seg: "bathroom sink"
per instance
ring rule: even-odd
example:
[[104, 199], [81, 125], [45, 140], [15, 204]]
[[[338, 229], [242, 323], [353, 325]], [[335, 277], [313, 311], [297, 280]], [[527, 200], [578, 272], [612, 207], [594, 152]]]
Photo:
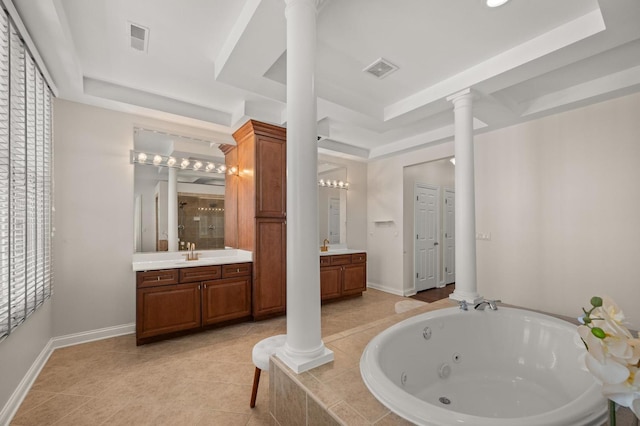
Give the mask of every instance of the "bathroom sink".
[[329, 250], [324, 252], [320, 252], [320, 256], [335, 255], [346, 254], [361, 253], [365, 251], [366, 250], [361, 250], [345, 248], [337, 248], [335, 249], [329, 248]]

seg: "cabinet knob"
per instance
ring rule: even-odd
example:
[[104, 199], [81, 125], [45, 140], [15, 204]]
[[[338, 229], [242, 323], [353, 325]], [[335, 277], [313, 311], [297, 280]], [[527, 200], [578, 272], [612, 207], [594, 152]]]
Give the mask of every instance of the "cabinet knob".
[[240, 271], [240, 270], [238, 267], [236, 271], [238, 274]]
[[160, 281], [161, 277], [159, 276], [157, 276], [157, 281]]

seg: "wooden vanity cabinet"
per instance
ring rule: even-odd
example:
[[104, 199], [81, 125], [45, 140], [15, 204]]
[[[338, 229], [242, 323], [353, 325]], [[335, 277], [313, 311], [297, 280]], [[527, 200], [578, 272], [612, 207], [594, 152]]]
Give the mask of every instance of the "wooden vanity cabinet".
[[137, 341], [151, 337], [193, 329], [200, 326], [201, 320], [200, 283], [190, 283], [188, 284], [162, 285], [157, 287], [146, 287], [137, 289], [137, 311], [136, 334]]
[[247, 317], [251, 316], [250, 277], [240, 277], [236, 278], [207, 281], [202, 283], [202, 325], [208, 325], [215, 324], [239, 318]]
[[361, 295], [363, 291], [366, 291], [366, 253], [357, 253], [353, 254], [320, 256], [320, 271], [321, 301], [337, 300], [351, 296]]
[[200, 330], [208, 326], [251, 317], [251, 279], [252, 263], [232, 264], [152, 271], [137, 272], [136, 313], [136, 340], [138, 345], [181, 333]]

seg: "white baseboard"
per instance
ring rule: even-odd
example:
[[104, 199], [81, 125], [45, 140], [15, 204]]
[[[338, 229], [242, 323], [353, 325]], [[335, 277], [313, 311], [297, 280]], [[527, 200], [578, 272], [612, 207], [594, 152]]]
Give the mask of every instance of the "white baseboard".
[[130, 334], [135, 332], [135, 323], [134, 323], [83, 332], [51, 338], [31, 366], [3, 408], [0, 412], [0, 425], [8, 425], [15, 415], [24, 399], [54, 350], [60, 348], [123, 335]]
[[52, 338], [45, 346], [14, 391], [0, 413], [0, 425], [9, 425], [18, 410], [19, 407], [47, 361], [53, 351], [51, 347]]
[[404, 291], [389, 287], [381, 285], [376, 283], [368, 282], [367, 285], [368, 288], [371, 288], [389, 293], [400, 296], [405, 296]]
[[122, 325], [93, 330], [51, 338], [51, 343], [52, 349], [61, 348], [108, 338], [135, 333], [135, 323], [131, 323]]

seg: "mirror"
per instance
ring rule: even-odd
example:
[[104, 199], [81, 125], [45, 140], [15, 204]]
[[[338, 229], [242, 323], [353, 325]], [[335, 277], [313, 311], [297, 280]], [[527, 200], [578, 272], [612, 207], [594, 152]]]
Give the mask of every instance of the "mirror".
[[[225, 173], [208, 173], [203, 171], [177, 170], [177, 213], [179, 248], [188, 242], [196, 243], [196, 249], [224, 249], [224, 243]], [[146, 164], [134, 164], [134, 192], [135, 196], [134, 221], [134, 247], [136, 252], [168, 251], [168, 168], [154, 166], [150, 157]], [[195, 158], [212, 162], [218, 167], [224, 164], [224, 155], [214, 142], [152, 129], [134, 128], [134, 151], [173, 157], [180, 160]], [[320, 244], [326, 238], [333, 244], [346, 244], [347, 190], [320, 186], [318, 190], [318, 213], [319, 223], [318, 234]], [[347, 168], [342, 165], [318, 161], [318, 180], [347, 182]]]
[[169, 221], [168, 200], [169, 167], [153, 166], [152, 154], [158, 154], [164, 157], [173, 157], [179, 161], [196, 158], [204, 163], [215, 165], [216, 169], [199, 171], [177, 169], [177, 203], [178, 239], [179, 249], [186, 249], [186, 243], [194, 243], [197, 249], [224, 249], [224, 186], [225, 172], [217, 169], [224, 164], [224, 154], [210, 141], [160, 131], [141, 128], [134, 128], [134, 151], [147, 153], [148, 161], [144, 164], [135, 163], [134, 174], [135, 214], [134, 224], [135, 232], [135, 252], [168, 251], [168, 225]]
[[[329, 239], [329, 244], [347, 244], [346, 228], [347, 208], [347, 190], [343, 189], [326, 186], [319, 186], [318, 191], [318, 214], [319, 230], [318, 239], [321, 245], [325, 239]], [[325, 162], [318, 162], [318, 180], [326, 182], [347, 182], [347, 168], [341, 165]]]

